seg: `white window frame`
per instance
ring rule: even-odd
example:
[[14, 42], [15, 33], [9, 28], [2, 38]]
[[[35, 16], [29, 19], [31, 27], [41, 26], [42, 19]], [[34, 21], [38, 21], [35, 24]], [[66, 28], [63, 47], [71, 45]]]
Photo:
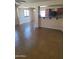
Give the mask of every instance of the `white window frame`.
[[24, 10], [24, 16], [29, 16], [29, 10]]
[[40, 17], [46, 17], [45, 12], [45, 10], [41, 10], [40, 13]]

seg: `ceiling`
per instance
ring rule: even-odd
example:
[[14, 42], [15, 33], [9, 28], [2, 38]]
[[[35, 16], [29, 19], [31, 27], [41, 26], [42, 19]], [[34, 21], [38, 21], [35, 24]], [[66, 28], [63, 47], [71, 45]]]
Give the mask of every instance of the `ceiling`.
[[30, 3], [39, 2], [49, 1], [51, 0], [14, 0], [19, 3], [24, 3], [22, 2], [26, 3]]

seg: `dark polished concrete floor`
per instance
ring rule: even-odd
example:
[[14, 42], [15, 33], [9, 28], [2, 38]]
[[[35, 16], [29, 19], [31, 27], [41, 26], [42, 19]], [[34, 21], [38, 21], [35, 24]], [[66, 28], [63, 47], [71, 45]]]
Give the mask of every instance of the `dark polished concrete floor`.
[[16, 59], [63, 59], [63, 32], [58, 30], [50, 29], [42, 28], [36, 29], [34, 28], [32, 23], [30, 24], [31, 23], [27, 24], [23, 24], [18, 26], [15, 26], [15, 32], [16, 30], [15, 35], [15, 42], [16, 40], [15, 45], [16, 45], [15, 47], [15, 51], [16, 57], [18, 54], [18, 58], [17, 56]]

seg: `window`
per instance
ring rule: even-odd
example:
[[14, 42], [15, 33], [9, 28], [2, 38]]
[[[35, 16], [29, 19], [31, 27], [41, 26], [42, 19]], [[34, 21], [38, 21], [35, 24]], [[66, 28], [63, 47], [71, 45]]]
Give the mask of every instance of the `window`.
[[29, 16], [29, 10], [24, 10], [24, 16]]
[[45, 17], [45, 10], [41, 10], [43, 11], [40, 11], [40, 15], [41, 17]]

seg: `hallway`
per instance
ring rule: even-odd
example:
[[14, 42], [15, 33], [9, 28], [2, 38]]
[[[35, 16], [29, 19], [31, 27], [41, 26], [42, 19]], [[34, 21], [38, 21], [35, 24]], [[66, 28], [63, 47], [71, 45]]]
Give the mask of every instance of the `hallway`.
[[62, 58], [63, 54], [63, 51], [62, 53], [63, 49], [63, 32], [62, 32], [58, 30], [43, 28], [36, 29], [38, 28], [34, 29], [36, 28], [34, 28], [32, 23], [30, 24], [28, 24], [24, 23], [26, 24], [22, 24], [20, 25], [15, 27], [16, 29], [15, 30], [16, 32], [15, 37], [16, 35], [15, 39], [16, 43], [15, 41], [15, 54], [18, 55], [23, 55], [26, 57], [16, 57], [16, 59], [64, 59]]

